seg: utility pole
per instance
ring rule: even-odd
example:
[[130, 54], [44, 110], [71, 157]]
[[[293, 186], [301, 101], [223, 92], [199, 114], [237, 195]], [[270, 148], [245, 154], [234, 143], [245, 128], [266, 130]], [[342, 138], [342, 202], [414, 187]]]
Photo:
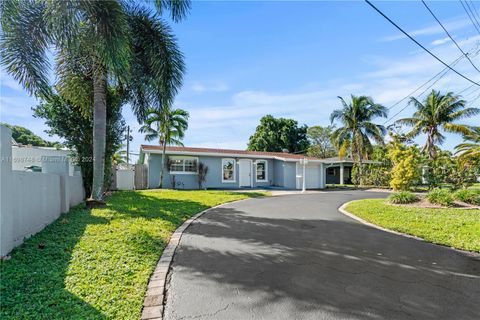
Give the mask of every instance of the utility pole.
[[133, 140], [133, 138], [130, 134], [130, 128], [131, 127], [127, 126], [127, 130], [126, 137], [127, 144], [126, 159], [127, 167], [129, 164], [129, 142]]

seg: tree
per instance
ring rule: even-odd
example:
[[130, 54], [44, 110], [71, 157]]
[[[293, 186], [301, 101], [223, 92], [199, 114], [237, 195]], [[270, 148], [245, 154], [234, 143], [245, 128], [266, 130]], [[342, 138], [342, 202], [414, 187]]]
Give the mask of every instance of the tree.
[[15, 125], [11, 125], [6, 123], [0, 123], [2, 125], [6, 126], [12, 130], [12, 138], [18, 143], [25, 145], [29, 145], [45, 147], [60, 147], [62, 143], [56, 142], [50, 142], [43, 139], [34, 133], [30, 130], [24, 127]]
[[312, 126], [307, 129], [307, 136], [310, 142], [310, 146], [307, 153], [310, 156], [321, 158], [335, 157], [336, 151], [331, 141], [331, 136], [335, 127], [333, 126], [328, 126], [324, 127], [320, 126]]
[[456, 153], [460, 161], [466, 164], [475, 165], [480, 166], [480, 127], [475, 127], [463, 137], [466, 142], [460, 144], [455, 147]]
[[470, 130], [468, 126], [455, 123], [455, 121], [468, 117], [476, 115], [480, 113], [480, 109], [476, 108], [466, 108], [466, 101], [451, 92], [447, 92], [446, 94], [442, 94], [438, 91], [433, 90], [422, 102], [412, 96], [409, 103], [416, 107], [416, 111], [411, 118], [405, 118], [397, 120], [396, 123], [408, 126], [413, 127], [411, 131], [407, 133], [407, 137], [413, 138], [423, 133], [427, 136], [426, 142], [421, 151], [427, 154], [431, 160], [436, 157], [436, 145], [444, 142], [445, 138], [440, 131], [440, 128], [447, 132], [464, 134], [468, 134]]
[[[58, 87], [62, 95], [77, 105], [87, 107], [93, 106], [93, 166], [94, 170], [91, 199], [95, 202], [101, 202], [103, 195], [103, 185], [106, 139], [107, 93], [109, 84], [116, 83], [128, 89], [130, 102], [139, 121], [143, 121], [147, 106], [153, 102], [168, 103], [172, 101], [181, 83], [184, 70], [183, 57], [179, 50], [169, 27], [154, 13], [140, 6], [132, 6], [127, 2], [118, 0], [102, 1], [26, 1], [4, 0], [2, 4], [2, 11], [1, 25], [3, 34], [1, 40], [2, 66], [32, 94], [47, 100], [52, 93], [48, 79], [49, 62], [46, 52], [50, 47], [55, 48], [57, 66], [56, 74], [59, 79]], [[155, 4], [158, 14], [166, 9], [170, 10], [172, 20], [178, 21], [185, 17], [190, 7], [190, 1], [164, 0], [155, 0]]]
[[266, 115], [260, 119], [260, 124], [256, 129], [255, 133], [249, 138], [248, 150], [255, 151], [278, 152], [283, 152], [285, 149], [292, 153], [305, 153], [309, 146], [309, 142], [307, 138], [307, 126], [305, 125], [299, 127], [298, 122], [292, 119], [276, 118], [270, 115]]
[[357, 96], [351, 95], [351, 100], [348, 104], [342, 97], [338, 97], [342, 104], [342, 109], [337, 109], [332, 112], [330, 119], [332, 124], [337, 120], [343, 125], [334, 131], [331, 137], [334, 144], [338, 151], [340, 157], [350, 154], [354, 160], [358, 161], [359, 167], [360, 184], [362, 184], [363, 173], [362, 160], [368, 158], [373, 149], [370, 139], [374, 140], [378, 144], [384, 144], [383, 138], [386, 132], [386, 130], [384, 126], [373, 123], [372, 120], [377, 117], [387, 117], [387, 109], [383, 106], [374, 102], [372, 98], [365, 96]]
[[165, 162], [166, 146], [171, 144], [183, 146], [182, 140], [188, 127], [188, 122], [189, 114], [187, 111], [180, 109], [173, 109], [165, 105], [163, 108], [157, 109], [150, 109], [144, 124], [139, 131], [146, 134], [144, 140], [151, 141], [158, 138], [159, 144], [163, 147], [162, 152], [162, 156], [160, 172], [160, 181], [159, 188], [163, 188], [163, 177]]
[[[93, 174], [93, 163], [92, 159], [93, 145], [93, 113], [91, 108], [85, 111], [81, 107], [74, 104], [59, 95], [54, 94], [50, 96], [49, 101], [43, 101], [37, 106], [33, 108], [35, 117], [42, 118], [50, 128], [47, 133], [51, 135], [57, 135], [65, 140], [65, 145], [75, 151], [74, 159], [76, 164], [80, 166], [85, 190], [87, 195], [91, 192], [92, 188]], [[109, 107], [107, 110], [105, 164], [105, 170], [103, 179], [107, 186], [110, 180], [110, 169], [115, 152], [121, 148], [125, 123], [121, 113], [123, 102], [122, 94], [117, 90], [109, 88], [107, 95], [107, 103]]]

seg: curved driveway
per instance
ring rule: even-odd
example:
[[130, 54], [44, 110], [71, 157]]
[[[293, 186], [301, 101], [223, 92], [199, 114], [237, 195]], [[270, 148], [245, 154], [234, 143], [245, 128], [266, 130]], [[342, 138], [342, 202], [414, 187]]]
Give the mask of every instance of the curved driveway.
[[339, 213], [337, 209], [344, 202], [359, 198], [385, 196], [381, 194], [358, 191], [337, 191], [314, 194], [261, 198], [229, 204], [209, 211], [187, 229], [176, 252], [168, 288], [164, 319], [435, 319], [480, 319], [480, 260], [478, 255], [462, 253], [447, 248], [384, 232], [361, 224]]

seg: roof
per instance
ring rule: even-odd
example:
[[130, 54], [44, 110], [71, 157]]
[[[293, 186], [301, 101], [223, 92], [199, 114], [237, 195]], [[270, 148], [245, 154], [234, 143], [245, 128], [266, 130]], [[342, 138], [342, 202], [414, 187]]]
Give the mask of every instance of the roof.
[[[206, 148], [187, 147], [171, 146], [166, 146], [166, 153], [199, 154], [219, 155], [240, 156], [249, 156], [271, 158], [277, 158], [294, 161], [303, 159], [314, 160], [322, 161], [324, 159], [313, 157], [305, 156], [301, 154], [297, 154], [278, 152], [266, 152], [256, 151], [240, 150], [228, 149]], [[163, 147], [158, 145], [141, 145], [141, 151], [149, 153], [149, 152], [158, 153], [162, 151]]]
[[[322, 159], [323, 162], [328, 163], [353, 163], [357, 162], [353, 159], [351, 158], [349, 158], [331, 157], [330, 158], [326, 158]], [[376, 163], [380, 163], [379, 161], [369, 160], [365, 159], [361, 161], [364, 163], [369, 163], [373, 164]]]

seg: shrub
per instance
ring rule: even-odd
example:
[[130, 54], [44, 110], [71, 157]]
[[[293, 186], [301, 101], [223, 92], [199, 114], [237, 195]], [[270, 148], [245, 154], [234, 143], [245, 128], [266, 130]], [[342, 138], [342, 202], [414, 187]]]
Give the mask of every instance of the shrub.
[[419, 151], [415, 146], [409, 147], [395, 141], [387, 154], [388, 158], [392, 161], [393, 165], [391, 172], [390, 186], [395, 190], [408, 190], [420, 180], [420, 172], [419, 168], [420, 162], [420, 156]]
[[444, 206], [451, 206], [454, 204], [454, 200], [451, 191], [446, 189], [440, 189], [436, 188], [438, 189], [434, 189], [428, 193], [426, 197], [429, 202], [433, 204], [436, 204]]
[[399, 191], [401, 192], [396, 192], [391, 194], [388, 198], [389, 203], [400, 204], [405, 204], [412, 203], [418, 201], [418, 197], [414, 193], [406, 191]]
[[480, 190], [475, 190], [461, 189], [454, 193], [454, 198], [460, 201], [474, 205], [480, 205]]

